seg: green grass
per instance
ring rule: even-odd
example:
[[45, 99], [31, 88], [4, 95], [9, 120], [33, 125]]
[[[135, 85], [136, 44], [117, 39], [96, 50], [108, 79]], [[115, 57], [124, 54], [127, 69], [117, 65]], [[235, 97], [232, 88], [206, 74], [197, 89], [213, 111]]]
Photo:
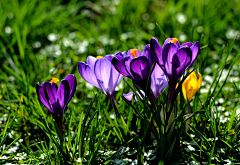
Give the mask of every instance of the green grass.
[[[239, 151], [240, 147], [239, 138], [239, 95], [240, 85], [239, 76], [240, 68], [239, 59], [240, 41], [238, 36], [240, 24], [239, 20], [240, 8], [240, 1], [216, 0], [218, 1], [186, 0], [176, 1], [172, 0], [166, 1], [148, 0], [129, 1], [125, 0], [103, 1], [48, 1], [26, 0], [22, 1], [10, 0], [2, 0], [0, 4], [0, 132], [0, 163], [58, 164], [66, 162], [80, 164], [80, 160], [86, 164], [113, 163], [118, 161], [137, 160], [138, 164], [149, 162], [154, 164], [157, 159], [149, 160], [156, 154], [162, 158], [166, 155], [165, 163], [173, 162], [181, 164], [192, 162], [215, 164], [229, 160], [235, 163], [239, 163]], [[114, 54], [119, 51], [126, 51], [131, 48], [142, 50], [152, 37], [157, 37], [160, 44], [162, 45], [166, 37], [177, 37], [181, 43], [199, 41], [201, 45], [201, 51], [193, 67], [203, 75], [203, 85], [190, 104], [193, 115], [189, 132], [179, 131], [178, 128], [184, 124], [184, 112], [187, 105], [181, 94], [177, 98], [177, 108], [179, 117], [176, 121], [175, 130], [170, 141], [165, 143], [165, 130], [152, 130], [151, 121], [156, 118], [147, 112], [148, 102], [133, 103], [133, 108], [121, 98], [122, 94], [132, 91], [124, 80], [119, 91], [115, 92], [115, 99], [119, 110], [129, 127], [125, 128], [121, 122], [111, 118], [114, 111], [110, 105], [109, 100], [98, 90], [87, 84], [81, 77], [78, 71], [78, 61], [85, 61], [88, 55], [92, 56]], [[73, 98], [69, 104], [63, 119], [65, 136], [69, 139], [61, 144], [51, 114], [38, 100], [35, 87], [38, 82], [50, 81], [53, 76], [62, 79], [69, 74], [74, 74], [77, 78], [77, 89]], [[143, 136], [137, 136], [131, 128], [132, 114], [138, 112], [144, 114], [144, 120], [138, 116], [136, 123], [137, 130], [141, 132]], [[151, 133], [161, 133], [160, 143], [157, 145], [151, 137]], [[159, 103], [165, 106], [164, 102], [167, 97], [167, 89], [161, 96]], [[154, 152], [149, 157], [144, 156], [144, 152], [149, 153]], [[16, 159], [23, 153], [23, 160]], [[166, 144], [165, 148], [161, 148], [161, 144]], [[127, 80], [130, 85], [134, 87], [133, 83]], [[6, 151], [12, 148], [12, 152]]]

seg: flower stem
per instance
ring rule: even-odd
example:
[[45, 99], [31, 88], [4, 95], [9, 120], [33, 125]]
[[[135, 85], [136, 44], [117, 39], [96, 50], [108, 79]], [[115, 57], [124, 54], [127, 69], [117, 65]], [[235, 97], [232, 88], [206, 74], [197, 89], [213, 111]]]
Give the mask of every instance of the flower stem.
[[62, 124], [62, 117], [61, 116], [59, 117], [55, 117], [55, 120], [62, 135], [63, 139], [64, 139], [63, 129]]
[[[111, 104], [112, 106], [115, 111], [116, 116], [119, 117], [120, 116], [125, 126], [127, 127], [127, 125], [124, 120], [122, 116], [122, 114], [121, 116], [115, 102], [115, 101], [114, 97], [113, 99], [110, 99]], [[117, 113], [117, 114], [116, 115], [116, 113]]]

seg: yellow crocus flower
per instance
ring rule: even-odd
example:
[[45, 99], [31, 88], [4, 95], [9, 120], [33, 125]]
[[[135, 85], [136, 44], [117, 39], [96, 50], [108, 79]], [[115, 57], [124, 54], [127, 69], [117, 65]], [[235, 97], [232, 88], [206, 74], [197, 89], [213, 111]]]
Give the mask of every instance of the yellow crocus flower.
[[196, 93], [199, 89], [201, 85], [202, 81], [202, 75], [199, 73], [198, 72], [199, 76], [199, 80], [197, 77], [194, 71], [193, 73], [191, 69], [189, 72], [192, 72], [185, 80], [182, 85], [182, 89], [183, 95], [185, 99], [187, 102], [192, 100], [192, 98]]

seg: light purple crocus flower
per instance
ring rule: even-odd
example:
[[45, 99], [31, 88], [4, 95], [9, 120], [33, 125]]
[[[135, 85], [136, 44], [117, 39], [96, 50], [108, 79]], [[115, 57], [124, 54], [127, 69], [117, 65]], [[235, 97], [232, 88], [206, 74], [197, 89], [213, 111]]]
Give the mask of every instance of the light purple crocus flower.
[[175, 91], [176, 85], [179, 80], [184, 73], [193, 63], [195, 61], [200, 50], [200, 46], [199, 42], [194, 43], [185, 43], [181, 45], [179, 43], [177, 39], [175, 38], [170, 38], [166, 39], [163, 45], [163, 47], [161, 47], [156, 38], [152, 38], [150, 42], [150, 51], [152, 58], [152, 60], [158, 64], [162, 69], [166, 76], [168, 80], [169, 86], [169, 102], [170, 104]]
[[62, 120], [62, 118], [64, 114], [66, 108], [69, 102], [72, 98], [76, 89], [77, 81], [76, 82], [76, 77], [73, 75], [67, 75], [61, 82], [58, 88], [57, 83], [59, 81], [57, 78], [53, 78], [50, 82], [43, 82], [41, 86], [38, 82], [36, 86], [36, 91], [39, 99], [42, 103], [52, 114], [52, 115], [56, 122], [63, 137]]
[[113, 56], [108, 55], [104, 57], [100, 56], [96, 58], [92, 56], [88, 56], [86, 63], [82, 62], [79, 62], [79, 71], [82, 77], [88, 82], [101, 90], [110, 100], [112, 103], [114, 100], [114, 92], [116, 87], [122, 78], [123, 77], [115, 68], [112, 64], [111, 61], [113, 57]]

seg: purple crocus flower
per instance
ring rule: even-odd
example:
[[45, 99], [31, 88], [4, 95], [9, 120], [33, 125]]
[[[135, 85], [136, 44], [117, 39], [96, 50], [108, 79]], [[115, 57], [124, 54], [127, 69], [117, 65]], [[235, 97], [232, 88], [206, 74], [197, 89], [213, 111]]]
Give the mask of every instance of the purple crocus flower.
[[[137, 85], [146, 93], [150, 100], [151, 96], [150, 95], [150, 91], [146, 91], [147, 80], [149, 76], [153, 62], [150, 53], [150, 48], [147, 44], [142, 52], [142, 54], [139, 50], [135, 49], [131, 49], [126, 53], [127, 52], [121, 53], [122, 52], [117, 53], [113, 59], [112, 58], [112, 62], [116, 69], [123, 75], [134, 80]], [[161, 68], [156, 64], [154, 69], [152, 73], [149, 85], [155, 97], [160, 97], [160, 93], [164, 91], [168, 84], [165, 78], [165, 75]]]
[[36, 91], [39, 99], [42, 103], [52, 114], [52, 115], [56, 122], [63, 137], [62, 120], [62, 118], [64, 114], [66, 107], [73, 96], [76, 89], [77, 82], [75, 76], [73, 75], [67, 75], [61, 82], [58, 88], [57, 83], [59, 81], [57, 78], [53, 78], [50, 82], [43, 82], [41, 86], [38, 82], [36, 86]]
[[114, 101], [114, 92], [116, 87], [122, 78], [123, 77], [114, 67], [111, 62], [113, 56], [108, 55], [104, 57], [100, 56], [96, 58], [91, 56], [88, 56], [86, 63], [82, 62], [79, 62], [79, 71], [82, 77], [88, 82], [98, 88], [109, 98], [111, 102]]
[[117, 53], [113, 59], [112, 58], [112, 62], [116, 69], [123, 75], [129, 78], [134, 80], [137, 85], [145, 92], [146, 92], [146, 90], [147, 80], [151, 70], [152, 64], [152, 62], [150, 52], [150, 48], [148, 44], [141, 53], [139, 50], [135, 49], [131, 49], [126, 53], [127, 52], [121, 53], [122, 52]]
[[169, 103], [171, 103], [172, 98], [175, 91], [176, 85], [178, 81], [184, 73], [193, 63], [195, 61], [200, 50], [200, 46], [199, 42], [194, 43], [187, 43], [180, 45], [177, 39], [175, 38], [169, 38], [164, 42], [163, 47], [161, 47], [156, 38], [152, 38], [150, 42], [150, 50], [153, 61], [157, 63], [162, 69], [166, 76], [168, 80], [169, 86]]
[[[159, 97], [160, 97], [160, 95], [165, 89], [168, 85], [168, 83], [166, 79], [165, 75], [161, 68], [160, 68], [158, 64], [156, 64], [151, 76], [151, 85], [150, 87], [153, 93], [153, 94], [156, 98]], [[127, 94], [123, 94], [124, 97], [129, 101], [131, 101], [133, 96], [133, 92], [131, 92]], [[143, 94], [145, 97], [145, 93], [142, 91], [141, 91]], [[141, 99], [141, 97], [138, 93], [137, 91], [137, 93], [140, 97]], [[136, 97], [135, 100], [136, 101], [137, 101]]]

